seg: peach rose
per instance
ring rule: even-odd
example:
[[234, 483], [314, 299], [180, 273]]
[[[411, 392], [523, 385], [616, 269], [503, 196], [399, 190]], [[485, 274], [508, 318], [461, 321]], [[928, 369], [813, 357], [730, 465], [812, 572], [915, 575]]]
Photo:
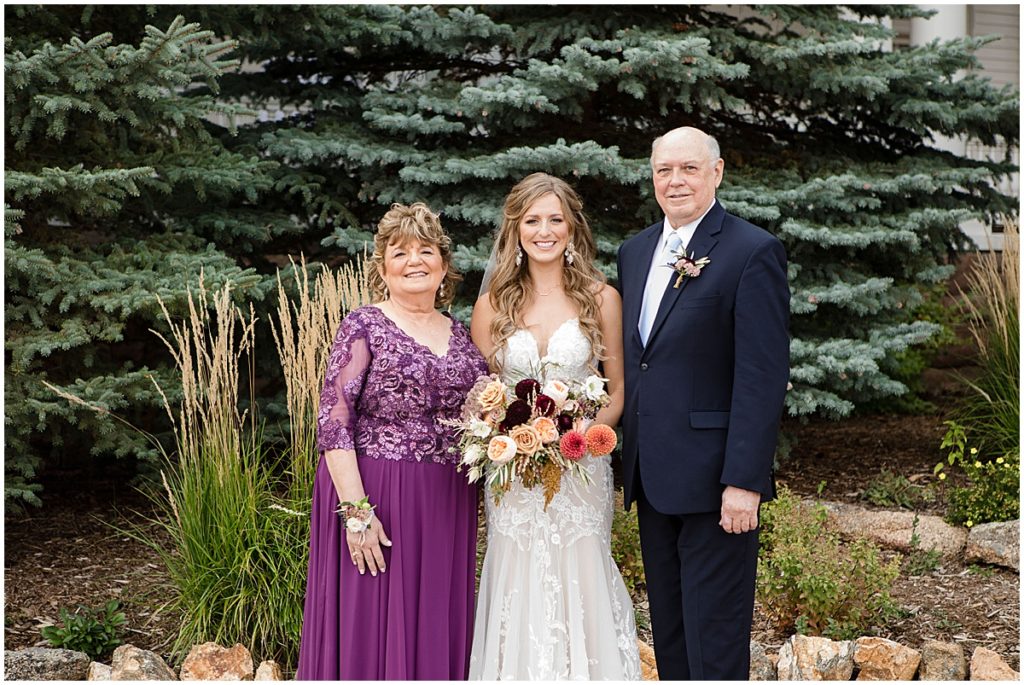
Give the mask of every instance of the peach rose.
[[505, 385], [499, 381], [493, 381], [485, 387], [480, 396], [479, 401], [481, 408], [485, 411], [491, 411], [499, 408], [503, 406], [505, 402], [506, 390]]
[[522, 424], [512, 429], [509, 436], [515, 443], [519, 451], [528, 456], [534, 455], [541, 446], [541, 437], [537, 430], [532, 426], [526, 424]]
[[488, 444], [487, 453], [489, 459], [497, 464], [504, 464], [508, 462], [515, 456], [517, 449], [517, 443], [509, 436], [500, 435], [492, 438]]
[[546, 395], [552, 398], [558, 407], [561, 407], [567, 400], [569, 392], [569, 387], [563, 382], [556, 380], [549, 380], [542, 389], [542, 394]]
[[547, 417], [539, 417], [533, 421], [532, 426], [539, 433], [542, 444], [549, 444], [557, 440], [559, 436], [557, 427], [553, 420]]

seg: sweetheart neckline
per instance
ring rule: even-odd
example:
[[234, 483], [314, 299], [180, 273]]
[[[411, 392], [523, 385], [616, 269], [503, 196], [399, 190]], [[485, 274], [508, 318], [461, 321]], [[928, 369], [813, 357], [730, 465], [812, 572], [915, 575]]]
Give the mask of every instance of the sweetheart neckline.
[[527, 334], [532, 341], [537, 355], [538, 360], [542, 361], [546, 359], [550, 356], [550, 351], [551, 343], [566, 325], [572, 322], [576, 322], [578, 327], [579, 317], [572, 317], [562, 322], [547, 339], [545, 347], [545, 353], [542, 355], [540, 351], [540, 344], [535, 335], [529, 330], [525, 328], [518, 328], [517, 332], [521, 331]]

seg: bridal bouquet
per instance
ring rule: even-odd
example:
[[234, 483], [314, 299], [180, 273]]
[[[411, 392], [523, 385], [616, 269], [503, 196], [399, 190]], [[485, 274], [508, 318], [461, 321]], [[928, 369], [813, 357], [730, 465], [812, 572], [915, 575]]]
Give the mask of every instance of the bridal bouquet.
[[518, 480], [527, 488], [543, 485], [546, 506], [560, 489], [562, 474], [568, 470], [589, 484], [588, 474], [578, 463], [587, 453], [597, 457], [610, 454], [617, 442], [615, 432], [607, 425], [595, 424], [583, 429], [610, 400], [604, 386], [606, 380], [592, 374], [581, 383], [570, 384], [559, 380], [549, 380], [543, 385], [535, 378], [526, 378], [509, 387], [494, 374], [478, 378], [464, 403], [460, 419], [451, 423], [461, 433], [457, 449], [463, 455], [458, 468], [467, 467], [469, 482], [484, 481], [497, 500]]

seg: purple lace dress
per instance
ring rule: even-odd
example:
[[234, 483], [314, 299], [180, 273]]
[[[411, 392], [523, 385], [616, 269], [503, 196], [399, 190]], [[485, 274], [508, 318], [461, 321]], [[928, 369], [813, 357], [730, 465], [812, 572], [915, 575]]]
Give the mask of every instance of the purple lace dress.
[[[487, 366], [463, 325], [453, 319], [448, 353], [439, 357], [413, 339], [374, 306], [353, 310], [342, 322], [331, 350], [318, 419], [318, 443], [321, 455], [313, 492], [309, 567], [297, 680], [465, 680], [467, 673], [473, 624], [478, 491], [454, 468], [459, 456], [448, 449], [455, 444], [455, 433], [437, 420], [457, 417], [466, 394]], [[361, 576], [348, 555], [344, 528], [336, 512], [339, 501], [322, 453], [329, 449], [355, 449], [363, 485], [393, 546], [383, 549], [387, 572]]]

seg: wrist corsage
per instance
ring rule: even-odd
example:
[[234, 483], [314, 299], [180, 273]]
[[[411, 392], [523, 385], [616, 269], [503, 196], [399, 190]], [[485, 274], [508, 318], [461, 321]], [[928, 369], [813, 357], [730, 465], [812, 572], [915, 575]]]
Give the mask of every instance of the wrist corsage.
[[347, 530], [353, 533], [363, 533], [367, 530], [374, 515], [373, 510], [376, 506], [369, 503], [368, 496], [364, 496], [363, 498], [355, 502], [344, 501], [340, 503], [337, 513], [343, 521]]

